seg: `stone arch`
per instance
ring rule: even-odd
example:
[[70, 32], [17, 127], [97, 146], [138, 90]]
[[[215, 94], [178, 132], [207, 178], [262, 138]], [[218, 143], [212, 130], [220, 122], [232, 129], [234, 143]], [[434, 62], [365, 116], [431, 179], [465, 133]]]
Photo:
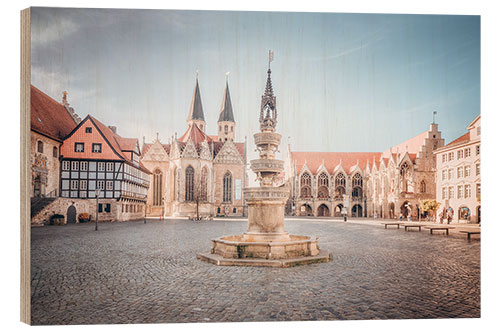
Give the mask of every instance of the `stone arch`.
[[76, 208], [73, 204], [69, 206], [66, 213], [66, 220], [67, 224], [72, 224], [76, 223]]
[[362, 217], [363, 211], [362, 206], [359, 204], [355, 204], [352, 208], [352, 217]]
[[330, 211], [329, 207], [325, 204], [323, 202], [317, 209], [317, 216], [330, 216]]
[[337, 217], [342, 217], [343, 215], [342, 216], [342, 211], [344, 207], [343, 204], [340, 204], [336, 205], [336, 206], [334, 210], [334, 216]]
[[311, 206], [308, 204], [303, 204], [302, 206], [301, 204], [299, 215], [302, 216], [311, 216], [313, 215], [313, 211]]
[[402, 214], [403, 218], [407, 218], [410, 213], [411, 215], [411, 203], [410, 203], [407, 201], [405, 201], [400, 207], [400, 213]]

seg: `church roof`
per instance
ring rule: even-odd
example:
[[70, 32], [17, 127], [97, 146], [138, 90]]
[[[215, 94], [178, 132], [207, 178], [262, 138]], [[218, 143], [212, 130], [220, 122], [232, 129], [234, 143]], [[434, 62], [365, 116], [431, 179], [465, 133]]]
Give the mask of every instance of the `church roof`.
[[63, 104], [56, 101], [32, 85], [31, 86], [31, 130], [56, 140], [61, 141], [75, 128], [77, 124], [71, 116]]
[[232, 106], [229, 89], [228, 85], [228, 81], [226, 79], [226, 86], [224, 92], [223, 100], [221, 109], [218, 121], [220, 122], [223, 121], [228, 121], [235, 122], [233, 112]]
[[340, 164], [346, 172], [349, 172], [357, 163], [362, 170], [366, 168], [367, 162], [373, 161], [374, 157], [378, 163], [382, 154], [379, 152], [291, 152], [292, 161], [296, 164], [299, 173], [305, 163], [314, 175], [323, 163], [330, 174], [334, 174], [334, 169]]
[[201, 96], [199, 88], [198, 78], [196, 78], [196, 82], [191, 104], [190, 111], [188, 117], [188, 121], [193, 120], [205, 120], [204, 117], [203, 109], [202, 105]]
[[178, 140], [180, 142], [186, 143], [190, 137], [195, 145], [197, 145], [206, 140], [209, 142], [213, 141], [212, 140], [209, 136], [204, 133], [195, 123], [192, 123], [188, 125], [188, 129], [186, 131]]

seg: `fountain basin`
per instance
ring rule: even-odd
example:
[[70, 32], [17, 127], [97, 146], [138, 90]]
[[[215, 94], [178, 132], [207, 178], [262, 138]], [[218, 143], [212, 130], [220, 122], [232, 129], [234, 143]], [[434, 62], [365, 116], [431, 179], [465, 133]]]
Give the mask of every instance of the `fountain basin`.
[[257, 266], [280, 267], [287, 267], [305, 264], [324, 262], [330, 261], [330, 254], [325, 251], [320, 251], [318, 244], [318, 238], [314, 237], [297, 235], [287, 235], [290, 241], [281, 241], [259, 242], [245, 241], [245, 235], [239, 235], [225, 236], [212, 240], [212, 248], [210, 253], [204, 254], [198, 254], [197, 258], [214, 264], [228, 266]]

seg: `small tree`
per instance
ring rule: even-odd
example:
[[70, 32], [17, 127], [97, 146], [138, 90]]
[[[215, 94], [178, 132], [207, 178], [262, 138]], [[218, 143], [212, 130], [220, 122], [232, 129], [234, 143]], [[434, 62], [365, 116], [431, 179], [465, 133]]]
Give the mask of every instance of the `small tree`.
[[440, 203], [433, 199], [427, 199], [425, 200], [421, 200], [420, 203], [421, 210], [424, 212], [428, 212], [432, 217], [435, 217], [436, 215], [436, 211], [438, 210]]

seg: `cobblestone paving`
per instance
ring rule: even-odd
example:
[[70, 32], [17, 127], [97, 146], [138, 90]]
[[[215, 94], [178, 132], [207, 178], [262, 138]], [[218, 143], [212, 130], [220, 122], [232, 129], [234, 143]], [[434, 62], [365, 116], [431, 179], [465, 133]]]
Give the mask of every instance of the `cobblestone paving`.
[[311, 219], [286, 221], [286, 228], [289, 233], [320, 236], [319, 246], [333, 253], [332, 262], [283, 269], [259, 267], [220, 267], [197, 260], [196, 253], [210, 251], [210, 239], [223, 235], [240, 234], [246, 230], [246, 221], [195, 222], [184, 220], [152, 220], [147, 223], [129, 222], [101, 224], [98, 232], [89, 224], [58, 227], [50, 226], [32, 229], [32, 323], [36, 325], [58, 324], [195, 322], [368, 319], [480, 317], [480, 241], [473, 240], [469, 242], [462, 237], [431, 236], [423, 232], [406, 232], [400, 229], [385, 229], [379, 225], [362, 225]]

